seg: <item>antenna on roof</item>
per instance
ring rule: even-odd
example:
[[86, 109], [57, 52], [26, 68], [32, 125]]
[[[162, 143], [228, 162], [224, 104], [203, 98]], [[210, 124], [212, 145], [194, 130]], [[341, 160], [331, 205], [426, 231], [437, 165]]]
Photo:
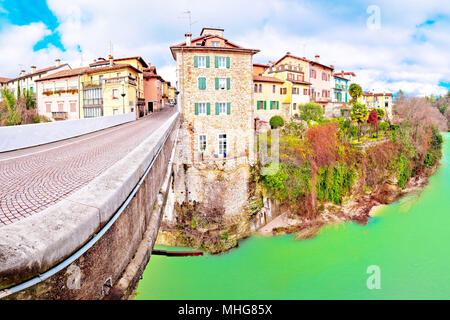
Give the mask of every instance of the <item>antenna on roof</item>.
[[113, 56], [113, 44], [111, 40], [109, 42], [109, 55], [112, 56]]
[[185, 11], [182, 13], [186, 16], [180, 17], [178, 18], [185, 19], [187, 18], [188, 20], [189, 33], [193, 34], [192, 33], [192, 25], [198, 22], [199, 21], [196, 21], [192, 22], [192, 18], [190, 9]]

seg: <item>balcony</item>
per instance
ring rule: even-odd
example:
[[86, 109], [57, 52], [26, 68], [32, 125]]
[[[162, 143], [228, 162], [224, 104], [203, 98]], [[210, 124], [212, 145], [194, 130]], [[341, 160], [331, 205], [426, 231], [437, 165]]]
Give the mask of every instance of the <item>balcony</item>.
[[52, 118], [55, 120], [67, 120], [68, 118], [68, 112], [65, 112], [60, 111], [56, 112], [52, 112]]
[[83, 88], [101, 88], [102, 85], [101, 82], [97, 81], [90, 81], [86, 82], [83, 82], [82, 84]]
[[105, 85], [113, 85], [122, 84], [122, 80], [125, 84], [129, 84], [135, 86], [136, 86], [136, 78], [134, 78], [129, 76], [125, 76], [123, 77], [117, 77], [105, 79], [104, 80]]
[[83, 109], [84, 114], [84, 118], [90, 118], [103, 116], [103, 106], [84, 106]]

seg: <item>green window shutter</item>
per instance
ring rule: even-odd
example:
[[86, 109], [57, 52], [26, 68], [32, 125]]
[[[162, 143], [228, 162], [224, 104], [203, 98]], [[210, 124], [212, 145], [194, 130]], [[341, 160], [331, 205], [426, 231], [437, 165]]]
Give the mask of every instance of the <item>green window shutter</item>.
[[206, 58], [206, 67], [209, 68], [210, 66], [210, 58], [208, 55]]
[[264, 110], [266, 110], [266, 102], [268, 101], [264, 101]]
[[218, 61], [219, 57], [217, 56], [215, 56], [215, 68], [218, 68], [219, 66], [219, 62]]
[[197, 68], [198, 66], [198, 56], [194, 56], [194, 67]]
[[195, 115], [198, 115], [198, 103], [195, 103]]
[[230, 57], [227, 57], [226, 60], [226, 67], [229, 68], [230, 68]]
[[198, 80], [198, 87], [201, 91], [202, 89], [202, 78], [199, 77]]
[[219, 78], [215, 78], [215, 89], [218, 90], [219, 88]]
[[270, 110], [274, 109], [273, 108], [273, 101], [270, 101]]
[[210, 104], [208, 101], [207, 106], [207, 115], [210, 115]]
[[277, 101], [277, 111], [279, 108], [279, 101]]
[[227, 90], [230, 90], [230, 78], [227, 78]]
[[231, 111], [231, 103], [228, 102], [227, 105], [227, 114], [230, 115]]
[[203, 78], [203, 88], [205, 91], [206, 87], [206, 78]]
[[216, 115], [219, 115], [219, 103], [216, 102], [216, 109], [215, 107], [216, 111]]
[[260, 103], [261, 102], [257, 101], [257, 110], [261, 109], [260, 108]]

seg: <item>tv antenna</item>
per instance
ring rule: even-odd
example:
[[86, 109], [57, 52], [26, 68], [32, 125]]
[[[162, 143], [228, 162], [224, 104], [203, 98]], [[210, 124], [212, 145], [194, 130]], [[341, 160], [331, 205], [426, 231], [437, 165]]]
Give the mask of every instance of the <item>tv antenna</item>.
[[183, 12], [184, 16], [178, 18], [184, 19], [188, 19], [188, 23], [189, 33], [192, 33], [192, 25], [193, 25], [199, 21], [196, 21], [192, 22], [192, 15], [190, 10], [187, 10]]
[[113, 44], [111, 40], [109, 42], [109, 55], [112, 56], [113, 56]]

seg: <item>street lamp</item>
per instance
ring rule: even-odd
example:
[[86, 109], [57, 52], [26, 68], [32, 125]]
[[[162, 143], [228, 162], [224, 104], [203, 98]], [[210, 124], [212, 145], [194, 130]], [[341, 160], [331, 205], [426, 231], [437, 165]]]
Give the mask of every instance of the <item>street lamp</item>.
[[125, 114], [124, 98], [126, 94], [125, 94], [124, 90], [124, 86], [125, 82], [123, 79], [121, 83], [122, 85], [122, 93], [121, 95], [123, 99], [123, 114]]

